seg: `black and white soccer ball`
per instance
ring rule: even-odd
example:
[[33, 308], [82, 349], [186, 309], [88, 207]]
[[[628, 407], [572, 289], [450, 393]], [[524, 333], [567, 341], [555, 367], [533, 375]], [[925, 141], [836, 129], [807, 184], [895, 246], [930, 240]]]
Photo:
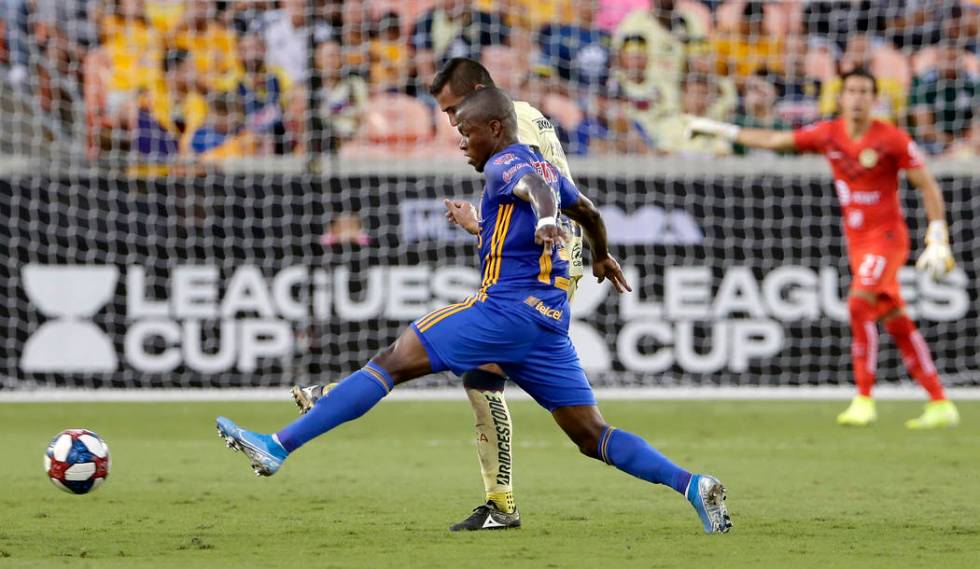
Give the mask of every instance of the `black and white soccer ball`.
[[107, 477], [111, 466], [108, 446], [99, 435], [86, 429], [68, 429], [56, 435], [46, 449], [44, 460], [45, 472], [53, 484], [62, 490], [74, 494], [86, 494], [101, 485]]

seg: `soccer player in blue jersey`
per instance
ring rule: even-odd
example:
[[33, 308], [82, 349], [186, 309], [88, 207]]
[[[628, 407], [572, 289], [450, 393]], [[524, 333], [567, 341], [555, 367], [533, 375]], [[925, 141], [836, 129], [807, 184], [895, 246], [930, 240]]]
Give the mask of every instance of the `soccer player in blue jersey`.
[[[461, 381], [475, 418], [476, 449], [484, 485], [484, 500], [464, 519], [450, 526], [450, 531], [496, 530], [521, 527], [521, 518], [514, 492], [514, 463], [515, 431], [505, 393], [506, 378], [503, 371], [495, 364], [486, 364], [463, 374]], [[456, 110], [465, 98], [479, 89], [496, 86], [491, 74], [479, 61], [465, 58], [452, 58], [446, 62], [432, 80], [428, 90], [452, 125], [457, 127]], [[526, 102], [514, 101], [518, 142], [530, 147], [570, 182], [569, 188], [575, 190], [572, 175], [554, 126], [540, 111]], [[569, 261], [567, 289], [569, 299], [573, 298], [577, 283], [584, 273], [581, 232], [564, 216], [558, 224], [568, 232], [561, 253], [563, 259]], [[471, 203], [460, 200], [445, 200], [448, 219], [476, 237], [480, 235], [479, 217]], [[306, 413], [337, 384], [293, 386], [292, 395], [302, 414]], [[561, 195], [559, 201], [564, 207], [575, 207], [576, 197]]]
[[593, 274], [601, 281], [608, 278], [620, 293], [630, 290], [617, 261], [608, 254], [602, 217], [586, 198], [579, 196], [575, 204], [559, 204], [558, 195], [572, 195], [568, 182], [516, 139], [516, 120], [511, 99], [497, 88], [486, 88], [473, 93], [458, 109], [460, 145], [470, 164], [485, 174], [480, 242], [483, 281], [480, 289], [465, 301], [439, 309], [413, 322], [392, 345], [373, 358], [366, 366], [343, 380], [308, 413], [273, 435], [246, 431], [224, 416], [217, 419], [218, 432], [233, 449], [244, 451], [258, 475], [271, 475], [278, 471], [288, 456], [310, 440], [364, 414], [400, 383], [431, 373], [451, 369], [457, 376], [488, 362], [498, 363], [506, 374], [552, 414], [557, 423], [585, 455], [604, 461], [635, 477], [670, 487], [684, 495], [696, 510], [706, 533], [727, 532], [731, 525], [725, 503], [725, 487], [712, 476], [691, 473], [677, 466], [637, 435], [609, 426], [603, 419], [568, 334], [568, 298], [562, 287], [569, 268], [556, 249], [564, 238], [555, 221], [560, 208], [584, 228], [593, 251]]

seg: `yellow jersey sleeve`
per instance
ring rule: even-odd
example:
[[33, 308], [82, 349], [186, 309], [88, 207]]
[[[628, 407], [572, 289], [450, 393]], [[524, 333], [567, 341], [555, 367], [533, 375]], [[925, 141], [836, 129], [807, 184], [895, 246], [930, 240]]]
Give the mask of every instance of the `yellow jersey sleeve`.
[[557, 168], [567, 178], [574, 183], [567, 160], [553, 125], [539, 110], [524, 101], [514, 101], [514, 107], [517, 119], [518, 129], [518, 141], [522, 144], [537, 147], [545, 159]]
[[[514, 107], [518, 125], [518, 141], [522, 144], [537, 147], [545, 160], [557, 168], [561, 174], [574, 184], [568, 163], [553, 125], [541, 112], [526, 102], [514, 101]], [[584, 265], [582, 255], [582, 233], [571, 220], [567, 220], [571, 237], [560, 252], [561, 258], [569, 262], [569, 275], [571, 279], [567, 291], [571, 299], [574, 295], [578, 281], [584, 273]]]

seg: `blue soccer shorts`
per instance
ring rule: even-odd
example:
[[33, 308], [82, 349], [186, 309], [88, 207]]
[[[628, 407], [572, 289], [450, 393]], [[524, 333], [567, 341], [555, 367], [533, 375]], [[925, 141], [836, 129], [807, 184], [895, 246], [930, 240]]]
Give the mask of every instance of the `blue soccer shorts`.
[[596, 405], [596, 400], [573, 345], [568, 335], [535, 322], [535, 317], [517, 306], [489, 299], [480, 302], [474, 297], [463, 302], [438, 309], [411, 323], [427, 352], [433, 373], [448, 370], [459, 376], [484, 364], [495, 363], [518, 385], [549, 412], [565, 406]]

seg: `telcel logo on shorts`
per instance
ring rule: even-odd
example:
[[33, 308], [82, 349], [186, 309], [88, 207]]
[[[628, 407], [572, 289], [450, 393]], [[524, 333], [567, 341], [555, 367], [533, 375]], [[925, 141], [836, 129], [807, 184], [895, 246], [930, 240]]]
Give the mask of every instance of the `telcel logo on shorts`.
[[534, 296], [530, 296], [525, 299], [525, 303], [533, 308], [545, 317], [560, 321], [563, 315], [563, 311], [548, 307], [541, 300]]

